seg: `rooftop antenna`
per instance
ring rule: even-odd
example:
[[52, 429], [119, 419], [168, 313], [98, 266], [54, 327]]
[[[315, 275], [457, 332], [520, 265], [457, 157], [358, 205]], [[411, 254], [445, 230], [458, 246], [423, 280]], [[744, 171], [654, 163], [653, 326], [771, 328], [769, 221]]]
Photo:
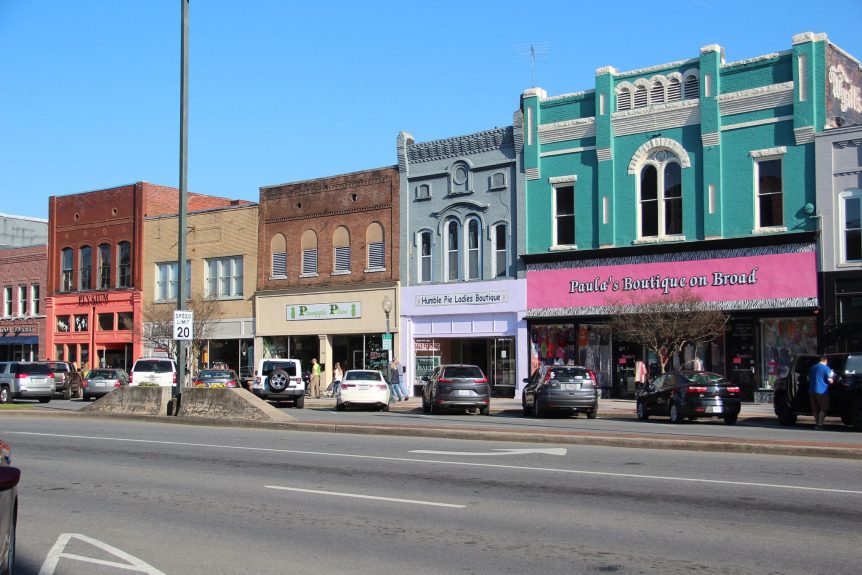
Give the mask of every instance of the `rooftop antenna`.
[[529, 58], [531, 62], [531, 83], [532, 87], [536, 87], [535, 76], [535, 66], [536, 60], [545, 56], [548, 52], [550, 48], [550, 43], [545, 42], [515, 45], [516, 52], [523, 58]]

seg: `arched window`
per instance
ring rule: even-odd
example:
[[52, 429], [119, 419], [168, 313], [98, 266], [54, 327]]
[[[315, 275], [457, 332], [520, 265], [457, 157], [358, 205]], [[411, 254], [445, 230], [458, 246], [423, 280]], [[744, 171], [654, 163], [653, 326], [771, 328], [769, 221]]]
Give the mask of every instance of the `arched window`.
[[472, 188], [470, 178], [471, 180], [471, 173], [469, 165], [464, 162], [456, 162], [450, 169], [450, 194], [460, 194], [469, 193]]
[[634, 108], [641, 108], [647, 106], [648, 100], [648, 96], [647, 89], [644, 85], [639, 85], [636, 89], [634, 96]]
[[130, 242], [124, 241], [118, 243], [117, 276], [117, 287], [122, 288], [126, 288], [131, 287], [133, 282], [131, 260], [132, 259]]
[[681, 85], [679, 79], [675, 78], [671, 78], [668, 83], [667, 92], [667, 101], [670, 102], [681, 101]]
[[494, 277], [508, 277], [508, 247], [507, 228], [506, 224], [497, 224], [492, 228], [493, 232], [492, 240], [494, 247]]
[[111, 245], [106, 243], [98, 245], [98, 289], [110, 289], [110, 279], [112, 262], [111, 257]]
[[368, 227], [366, 231], [367, 263], [367, 269], [372, 270], [381, 270], [385, 269], [385, 246], [383, 225], [373, 221]]
[[419, 254], [418, 263], [418, 282], [425, 283], [432, 281], [432, 231], [425, 230], [419, 233], [418, 244], [418, 250]]
[[467, 272], [466, 280], [475, 280], [481, 278], [481, 230], [480, 221], [476, 218], [468, 219], [466, 240], [467, 254], [466, 270]]
[[74, 291], [73, 276], [73, 252], [72, 248], [65, 248], [61, 250], [60, 266], [61, 272], [62, 291]]
[[699, 98], [699, 83], [698, 79], [696, 75], [693, 74], [686, 77], [684, 83], [684, 99], [687, 100], [695, 99]]
[[92, 248], [89, 246], [83, 246], [79, 248], [79, 267], [78, 290], [87, 290], [91, 289], [92, 263]]
[[282, 279], [287, 278], [287, 262], [286, 239], [283, 234], [277, 233], [272, 238], [270, 243], [271, 263], [271, 278]]
[[639, 183], [640, 223], [639, 237], [644, 238], [654, 237], [660, 238], [682, 234], [682, 198], [681, 167], [678, 158], [666, 150], [659, 150], [650, 154], [641, 170]]
[[301, 253], [302, 257], [301, 268], [301, 276], [316, 276], [318, 272], [318, 260], [317, 237], [314, 231], [310, 230], [306, 230], [303, 234], [301, 240]]
[[461, 258], [460, 247], [460, 231], [458, 222], [455, 220], [450, 220], [445, 224], [444, 245], [445, 264], [446, 274], [445, 281], [455, 281], [460, 279], [459, 271]]
[[656, 80], [652, 84], [650, 94], [650, 103], [652, 104], [665, 103], [665, 87], [660, 81]]
[[632, 98], [630, 90], [627, 88], [623, 88], [619, 90], [617, 97], [617, 111], [621, 111], [628, 110], [632, 109]]
[[350, 237], [348, 229], [344, 226], [340, 226], [335, 231], [333, 235], [333, 273], [338, 274], [343, 274], [350, 273], [351, 269], [351, 260]]

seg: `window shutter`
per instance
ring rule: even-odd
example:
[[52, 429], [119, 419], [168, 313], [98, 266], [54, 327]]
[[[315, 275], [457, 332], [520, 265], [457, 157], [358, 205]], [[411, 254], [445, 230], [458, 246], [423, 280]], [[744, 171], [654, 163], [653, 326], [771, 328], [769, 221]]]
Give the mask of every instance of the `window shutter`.
[[287, 256], [286, 252], [272, 253], [272, 277], [281, 278], [287, 277], [286, 266], [287, 260]]
[[381, 269], [385, 268], [385, 262], [384, 243], [380, 242], [368, 243], [368, 269]]
[[663, 103], [665, 100], [664, 86], [660, 82], [656, 81], [652, 86], [650, 96], [650, 103], [652, 104]]
[[617, 102], [617, 111], [631, 110], [631, 94], [629, 90], [623, 89], [618, 93]]
[[334, 272], [350, 272], [350, 246], [335, 247], [335, 261]]
[[686, 100], [695, 99], [699, 98], [699, 91], [698, 78], [693, 75], [687, 77], [685, 81], [684, 92], [684, 96]]
[[317, 275], [317, 250], [315, 249], [302, 250], [302, 275]]
[[634, 101], [634, 108], [639, 108], [647, 106], [647, 91], [644, 86], [640, 86], [635, 90]]
[[681, 86], [679, 80], [674, 78], [669, 81], [668, 86], [668, 102], [681, 101]]

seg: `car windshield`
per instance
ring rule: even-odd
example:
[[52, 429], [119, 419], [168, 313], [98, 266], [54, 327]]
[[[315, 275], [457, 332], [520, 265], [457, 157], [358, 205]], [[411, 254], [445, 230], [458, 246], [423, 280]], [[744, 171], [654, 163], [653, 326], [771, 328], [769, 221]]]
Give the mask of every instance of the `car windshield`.
[[112, 370], [106, 370], [98, 369], [90, 372], [89, 377], [91, 379], [115, 379], [119, 377], [119, 372]]
[[265, 361], [263, 364], [262, 371], [263, 375], [270, 375], [275, 369], [282, 369], [286, 371], [289, 376], [296, 376], [296, 370], [294, 362], [290, 361]]
[[701, 385], [719, 385], [728, 383], [721, 375], [712, 373], [694, 373], [692, 374], [684, 374], [685, 379], [687, 379], [689, 383]]
[[345, 375], [345, 380], [348, 381], [358, 380], [373, 381], [381, 381], [382, 379], [380, 372], [376, 371], [348, 371]]
[[845, 366], [844, 373], [849, 375], [862, 374], [862, 355], [855, 356], [851, 355], [847, 357]]
[[565, 367], [561, 368], [554, 368], [548, 371], [548, 379], [554, 381], [566, 382], [571, 381], [581, 380], [589, 378], [589, 373], [585, 368], [569, 367]]
[[484, 377], [480, 368], [473, 366], [449, 366], [444, 369], [444, 377], [449, 378], [480, 379]]
[[150, 372], [157, 373], [172, 372], [173, 368], [171, 361], [161, 360], [153, 360], [151, 361], [140, 361], [135, 364], [134, 371], [139, 372]]
[[38, 374], [43, 375], [54, 372], [53, 371], [49, 364], [32, 363], [34, 364], [23, 364], [19, 365], [17, 369], [17, 373], [22, 374]]
[[67, 365], [61, 362], [49, 362], [48, 364], [52, 370], [57, 371], [68, 371], [68, 369]]
[[233, 371], [223, 370], [204, 370], [198, 373], [198, 378], [202, 380], [211, 379], [234, 379]]

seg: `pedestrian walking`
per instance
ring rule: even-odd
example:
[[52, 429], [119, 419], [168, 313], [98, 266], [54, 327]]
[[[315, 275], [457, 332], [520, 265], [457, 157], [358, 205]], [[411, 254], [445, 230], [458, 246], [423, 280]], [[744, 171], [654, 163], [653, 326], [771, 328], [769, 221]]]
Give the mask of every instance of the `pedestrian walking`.
[[809, 396], [812, 410], [815, 420], [815, 429], [819, 430], [823, 429], [823, 422], [829, 408], [829, 387], [832, 383], [834, 373], [828, 365], [828, 357], [822, 356], [820, 361], [812, 366], [809, 372]]
[[331, 395], [334, 396], [337, 394], [339, 386], [343, 377], [343, 371], [340, 363], [336, 361], [333, 371], [333, 381], [329, 387], [329, 391], [331, 391]]
[[311, 359], [312, 364], [310, 380], [310, 397], [317, 398], [321, 398], [320, 381], [321, 367], [316, 358]]
[[406, 391], [401, 384], [401, 379], [402, 367], [394, 356], [389, 365], [389, 369], [390, 375], [389, 380], [390, 388], [390, 401], [399, 401], [397, 400], [407, 401], [408, 395]]

